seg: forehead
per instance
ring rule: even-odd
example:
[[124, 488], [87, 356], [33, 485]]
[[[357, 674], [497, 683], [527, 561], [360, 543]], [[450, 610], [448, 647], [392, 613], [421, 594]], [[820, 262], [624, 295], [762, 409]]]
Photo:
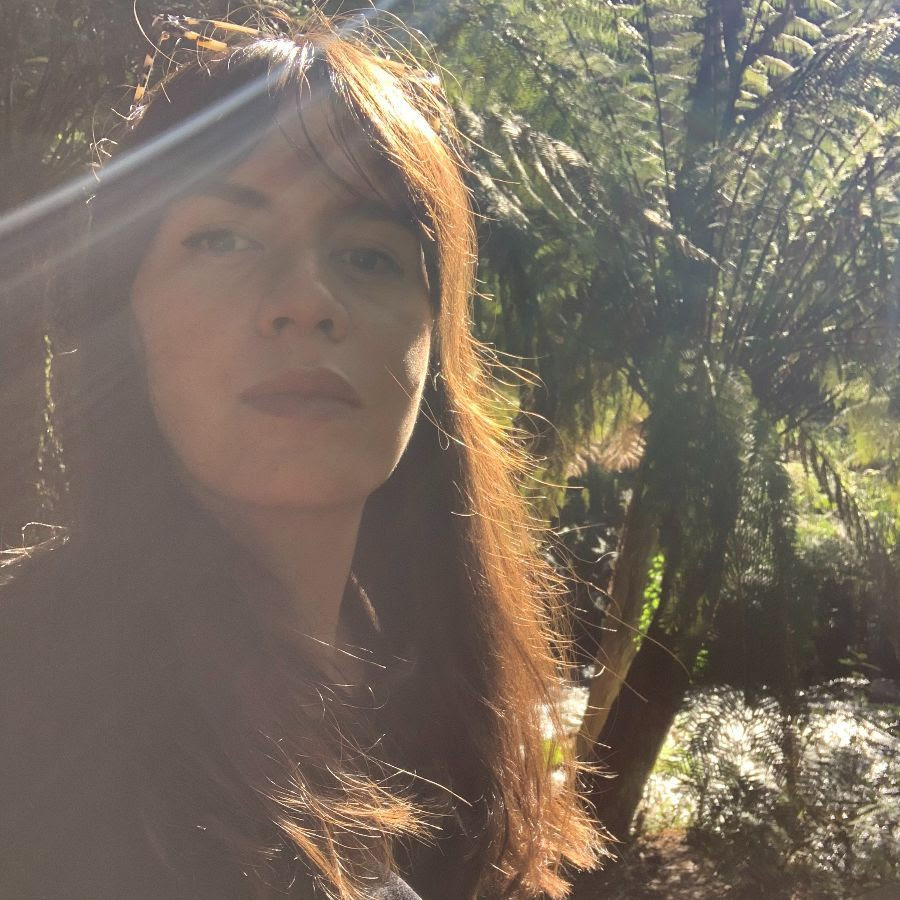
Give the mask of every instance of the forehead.
[[278, 110], [271, 126], [248, 155], [225, 175], [226, 180], [256, 188], [282, 204], [301, 200], [312, 190], [329, 192], [337, 202], [370, 199], [402, 210], [410, 206], [407, 191], [400, 174], [373, 148], [371, 139], [348, 112], [327, 99], [310, 98], [301, 105], [287, 101]]

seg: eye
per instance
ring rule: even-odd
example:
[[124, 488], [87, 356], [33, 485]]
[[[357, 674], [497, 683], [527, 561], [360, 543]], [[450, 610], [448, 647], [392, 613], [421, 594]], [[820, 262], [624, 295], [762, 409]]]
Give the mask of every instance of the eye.
[[258, 242], [243, 236], [230, 229], [224, 228], [216, 228], [195, 233], [182, 242], [185, 246], [192, 250], [217, 256], [250, 251], [262, 247]]
[[374, 248], [361, 247], [340, 251], [334, 254], [334, 259], [341, 264], [360, 274], [372, 276], [397, 275], [404, 275], [403, 268], [390, 253]]

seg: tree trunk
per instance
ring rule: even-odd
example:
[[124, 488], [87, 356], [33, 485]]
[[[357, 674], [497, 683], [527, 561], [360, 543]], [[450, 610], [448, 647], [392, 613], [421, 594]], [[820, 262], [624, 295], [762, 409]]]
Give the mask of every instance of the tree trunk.
[[655, 639], [645, 639], [631, 666], [625, 687], [619, 694], [599, 738], [601, 744], [610, 747], [602, 761], [615, 776], [611, 779], [598, 776], [593, 778], [589, 795], [600, 821], [616, 837], [625, 841], [645, 786], [690, 682], [690, 673], [673, 652], [660, 646], [657, 641], [665, 635], [656, 629], [650, 631], [656, 632]]
[[637, 651], [635, 632], [643, 607], [650, 561], [657, 544], [657, 525], [651, 510], [644, 470], [638, 473], [626, 516], [609, 592], [612, 600], [605, 624], [608, 629], [604, 632], [595, 658], [600, 670], [591, 682], [587, 710], [577, 742], [577, 754], [580, 759], [594, 759], [596, 742]]

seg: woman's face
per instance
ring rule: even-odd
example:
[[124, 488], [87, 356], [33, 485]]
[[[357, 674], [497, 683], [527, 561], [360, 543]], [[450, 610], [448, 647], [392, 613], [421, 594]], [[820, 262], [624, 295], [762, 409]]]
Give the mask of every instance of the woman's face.
[[303, 126], [288, 114], [243, 162], [226, 175], [212, 178], [171, 205], [143, 260], [132, 287], [131, 304], [143, 354], [150, 399], [160, 427], [190, 480], [203, 490], [240, 503], [269, 506], [317, 507], [361, 503], [388, 478], [403, 452], [416, 420], [429, 358], [433, 317], [419, 239], [413, 227], [367, 185], [331, 136], [330, 112], [322, 103], [304, 110]]

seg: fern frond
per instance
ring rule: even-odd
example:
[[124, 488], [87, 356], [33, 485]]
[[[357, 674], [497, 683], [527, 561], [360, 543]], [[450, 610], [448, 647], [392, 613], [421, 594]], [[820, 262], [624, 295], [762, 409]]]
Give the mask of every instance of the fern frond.
[[763, 54], [759, 58], [758, 62], [763, 66], [768, 75], [783, 78], [794, 74], [795, 68], [785, 61], [781, 59], [767, 54]]

